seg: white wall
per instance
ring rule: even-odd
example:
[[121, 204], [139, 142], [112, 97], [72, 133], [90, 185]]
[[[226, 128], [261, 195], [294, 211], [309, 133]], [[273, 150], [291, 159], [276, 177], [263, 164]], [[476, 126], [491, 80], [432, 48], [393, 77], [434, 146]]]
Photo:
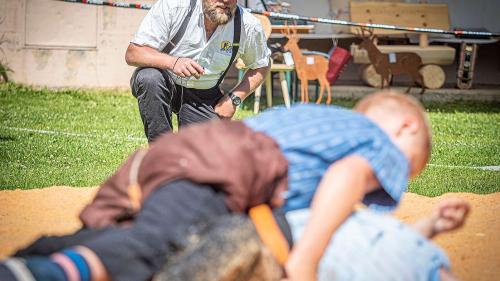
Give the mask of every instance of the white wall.
[[452, 27], [469, 28], [485, 28], [492, 32], [500, 32], [500, 0], [434, 0], [428, 2], [435, 3], [447, 3], [448, 5], [451, 24]]
[[[69, 86], [84, 87], [127, 87], [133, 68], [126, 65], [124, 58], [125, 51], [130, 40], [147, 11], [143, 10], [128, 9], [68, 3], [49, 0], [0, 0], [0, 18], [5, 18], [0, 27], [0, 34], [5, 33], [9, 42], [3, 46], [9, 66], [15, 71], [10, 75], [14, 81], [36, 85], [59, 87]], [[142, 0], [143, 3], [153, 3], [154, 0]]]

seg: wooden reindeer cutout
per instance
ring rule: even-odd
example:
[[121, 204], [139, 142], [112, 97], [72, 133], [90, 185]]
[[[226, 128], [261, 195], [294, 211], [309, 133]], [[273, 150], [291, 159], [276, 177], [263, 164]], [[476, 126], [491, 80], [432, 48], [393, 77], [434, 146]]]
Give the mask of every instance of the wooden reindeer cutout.
[[[417, 83], [421, 84], [422, 90], [420, 94], [423, 94], [425, 90], [424, 80], [419, 70], [423, 66], [421, 57], [415, 53], [403, 52], [384, 54], [376, 47], [376, 35], [373, 35], [373, 30], [368, 30], [362, 27], [360, 36], [363, 40], [359, 47], [366, 50], [371, 63], [374, 67], [375, 71], [381, 76], [381, 89], [385, 86], [389, 86], [390, 75], [397, 75], [404, 74], [409, 75], [413, 82], [409, 86], [406, 92], [410, 91], [411, 87]], [[369, 35], [364, 35], [366, 31]]]
[[301, 82], [301, 88], [300, 90], [302, 103], [309, 103], [308, 84], [309, 80], [318, 80], [320, 85], [320, 90], [318, 98], [316, 102], [318, 105], [322, 101], [324, 90], [326, 89], [328, 94], [326, 104], [331, 104], [331, 91], [329, 82], [326, 77], [326, 74], [328, 70], [328, 60], [324, 57], [320, 55], [303, 55], [300, 50], [298, 44], [299, 39], [296, 28], [291, 27], [287, 27], [285, 35], [288, 40], [284, 47], [284, 51], [290, 51], [292, 55], [294, 62], [298, 78]]

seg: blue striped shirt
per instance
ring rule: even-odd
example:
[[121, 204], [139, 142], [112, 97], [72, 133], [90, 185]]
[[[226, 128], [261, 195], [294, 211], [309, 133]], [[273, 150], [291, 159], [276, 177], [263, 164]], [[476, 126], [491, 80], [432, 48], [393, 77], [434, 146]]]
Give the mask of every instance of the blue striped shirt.
[[244, 121], [248, 126], [272, 137], [279, 145], [289, 162], [289, 188], [285, 195], [286, 202], [284, 208], [288, 211], [310, 207], [311, 201], [322, 176], [332, 163], [347, 156], [355, 154], [365, 158], [371, 166], [380, 183], [382, 188], [365, 196], [364, 203], [373, 208], [381, 210], [390, 210], [395, 207], [406, 190], [409, 173], [409, 162], [400, 150], [396, 147], [387, 134], [374, 123], [360, 113], [334, 106], [314, 105], [294, 105], [289, 111], [283, 107], [273, 108]]

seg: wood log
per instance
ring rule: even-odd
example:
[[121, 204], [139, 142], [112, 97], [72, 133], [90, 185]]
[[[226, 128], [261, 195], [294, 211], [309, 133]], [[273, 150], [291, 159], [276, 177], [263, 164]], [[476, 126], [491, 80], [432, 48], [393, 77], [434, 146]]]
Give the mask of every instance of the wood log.
[[419, 46], [423, 48], [427, 47], [429, 46], [429, 42], [428, 35], [427, 33], [421, 33], [419, 36]]
[[437, 65], [426, 65], [422, 67], [421, 67], [419, 71], [423, 78], [426, 88], [433, 89], [438, 89], [442, 87], [444, 85], [446, 78], [444, 70], [439, 66]]
[[155, 277], [153, 281], [204, 281], [208, 280], [215, 281], [277, 281], [283, 279], [283, 270], [267, 248], [263, 245], [252, 222], [248, 217], [241, 215], [229, 215], [212, 223], [195, 227], [186, 238], [186, 245], [182, 251], [169, 258], [161, 272]]
[[[361, 69], [360, 74], [362, 81], [363, 81], [368, 85], [372, 87], [379, 88], [381, 88], [381, 75], [377, 73], [373, 65], [369, 64], [371, 65], [362, 66]], [[392, 75], [389, 75], [389, 83], [390, 85], [390, 81], [392, 81]], [[385, 87], [389, 86], [389, 85], [385, 85]]]

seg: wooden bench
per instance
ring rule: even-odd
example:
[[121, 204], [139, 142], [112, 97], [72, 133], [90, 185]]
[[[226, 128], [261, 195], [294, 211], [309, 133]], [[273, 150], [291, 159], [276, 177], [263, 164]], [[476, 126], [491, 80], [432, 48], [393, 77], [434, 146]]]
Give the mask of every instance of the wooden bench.
[[[448, 30], [450, 27], [448, 13], [448, 6], [445, 4], [422, 4], [391, 2], [354, 2], [350, 1], [350, 6], [351, 20], [357, 22], [393, 25], [411, 27], [432, 28]], [[449, 65], [453, 63], [455, 58], [455, 49], [448, 46], [434, 45], [430, 46], [428, 42], [428, 35], [424, 33], [419, 33], [419, 45], [377, 45], [378, 49], [383, 53], [413, 52], [420, 56], [424, 65], [420, 71], [424, 78], [424, 82], [428, 88], [441, 88], [445, 81], [445, 74], [443, 70], [439, 65]], [[380, 77], [376, 72], [371, 65], [366, 51], [361, 49], [355, 44], [350, 47], [354, 63], [363, 64], [368, 64], [361, 72], [362, 79], [371, 86], [380, 87]], [[386, 36], [406, 34], [410, 34], [412, 32], [378, 29], [374, 29], [374, 34], [381, 36]], [[357, 27], [351, 27], [352, 33], [358, 33], [359, 31]]]

